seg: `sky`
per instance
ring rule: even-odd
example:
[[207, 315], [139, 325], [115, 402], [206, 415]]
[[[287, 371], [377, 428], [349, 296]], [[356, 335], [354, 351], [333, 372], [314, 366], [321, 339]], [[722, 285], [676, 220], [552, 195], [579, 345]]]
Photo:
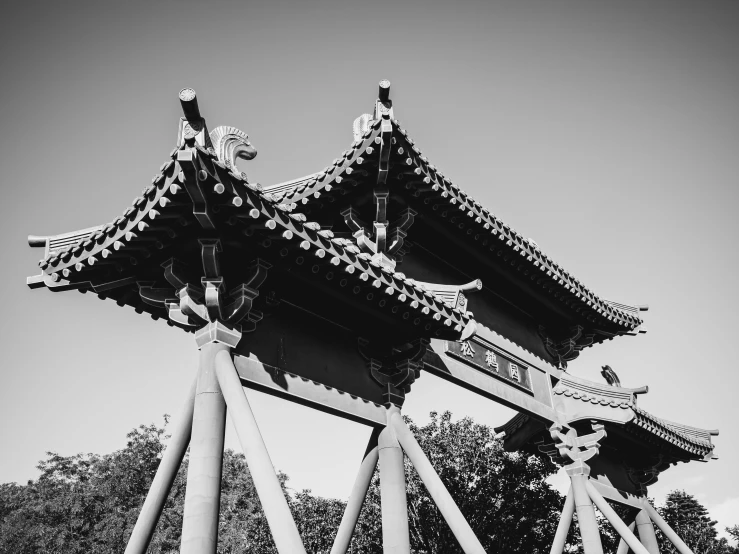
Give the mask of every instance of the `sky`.
[[[268, 185], [319, 171], [351, 144], [353, 119], [372, 110], [379, 80], [389, 78], [396, 116], [432, 164], [601, 296], [624, 303], [648, 304], [646, 335], [620, 338], [587, 350], [569, 366], [572, 373], [599, 382], [601, 365], [610, 364], [627, 387], [650, 386], [639, 405], [662, 418], [721, 432], [715, 439], [717, 460], [671, 467], [649, 491], [659, 504], [671, 489], [681, 488], [696, 496], [722, 525], [739, 523], [737, 372], [733, 365], [739, 330], [736, 287], [739, 191], [739, 4], [733, 1], [623, 0], [617, 2], [558, 0], [491, 2], [197, 2], [189, 0], [148, 2], [17, 2], [3, 10], [4, 30], [0, 37], [0, 187], [1, 304], [9, 316], [0, 335], [3, 384], [0, 388], [0, 482], [31, 480], [45, 451], [106, 453], [123, 447], [128, 430], [178, 413], [198, 365], [192, 336], [88, 294], [27, 289], [24, 278], [37, 272], [42, 251], [27, 248], [27, 234], [50, 235], [109, 222], [130, 206], [175, 146], [181, 87], [194, 87], [208, 126], [231, 125], [247, 132], [260, 154], [242, 166], [252, 180]], [[275, 466], [290, 476], [289, 485], [325, 496], [347, 499], [370, 429], [258, 393], [247, 391]], [[493, 426], [505, 422], [513, 412], [423, 373], [408, 397], [403, 411], [419, 423], [427, 422], [429, 411], [448, 411]], [[240, 449], [229, 422], [226, 446]]]

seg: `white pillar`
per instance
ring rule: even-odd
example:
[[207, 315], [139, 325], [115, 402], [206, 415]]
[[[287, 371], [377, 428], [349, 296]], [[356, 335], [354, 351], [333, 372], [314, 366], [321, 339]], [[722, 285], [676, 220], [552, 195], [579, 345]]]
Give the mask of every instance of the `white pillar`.
[[[619, 542], [616, 554], [628, 554], [629, 550], [629, 547], [625, 540], [621, 536]], [[629, 530], [633, 532], [635, 528], [635, 522], [632, 522], [629, 526]]]
[[388, 425], [381, 432], [378, 439], [382, 519], [383, 550], [384, 554], [410, 554], [410, 543], [403, 453], [390, 420], [395, 412], [399, 414], [398, 408], [394, 406], [388, 409], [387, 418]]
[[190, 441], [197, 380], [195, 380], [189, 392], [187, 399], [180, 415], [174, 422], [172, 433], [169, 443], [164, 452], [127, 545], [125, 554], [145, 554], [155, 530], [162, 511]]
[[571, 484], [573, 492], [575, 507], [578, 516], [578, 520], [583, 548], [585, 554], [603, 554], [603, 549], [599, 529], [592, 502], [585, 486], [589, 476], [580, 474], [571, 476]]
[[588, 494], [600, 511], [606, 518], [635, 554], [650, 554], [650, 553], [602, 496], [591, 483], [586, 482], [585, 486]]
[[655, 509], [651, 505], [648, 501], [645, 501], [644, 508], [652, 521], [653, 521], [662, 532], [673, 544], [681, 554], [694, 554], [691, 550], [674, 531], [663, 519]]
[[372, 433], [351, 493], [335, 538], [332, 547], [330, 554], [345, 554], [348, 548], [370, 484], [379, 456], [377, 443], [380, 429], [375, 429]]
[[277, 549], [280, 554], [307, 554], [267, 450], [248, 400], [245, 395], [236, 369], [228, 351], [222, 351], [217, 354], [215, 360], [216, 374], [228, 407], [229, 414], [235, 428], [244, 452], [245, 458]]
[[414, 466], [430, 495], [446, 521], [465, 554], [485, 554], [484, 549], [423, 451], [410, 430], [406, 425], [398, 411], [390, 414], [390, 422], [402, 447], [405, 451]]
[[562, 554], [566, 543], [566, 538], [570, 528], [575, 507], [572, 487], [570, 487], [568, 491], [561, 515], [556, 533], [550, 550], [550, 554]]
[[226, 406], [215, 374], [214, 359], [217, 353], [225, 351], [228, 356], [229, 345], [211, 341], [200, 348], [200, 368], [198, 376], [193, 418], [191, 445], [187, 479], [181, 545], [181, 554], [216, 554], [218, 538], [218, 525], [220, 506], [220, 490], [225, 428]]
[[651, 554], [659, 554], [659, 548], [656, 536], [652, 522], [648, 514], [645, 510], [641, 510], [637, 515], [635, 521], [639, 539], [649, 552]]

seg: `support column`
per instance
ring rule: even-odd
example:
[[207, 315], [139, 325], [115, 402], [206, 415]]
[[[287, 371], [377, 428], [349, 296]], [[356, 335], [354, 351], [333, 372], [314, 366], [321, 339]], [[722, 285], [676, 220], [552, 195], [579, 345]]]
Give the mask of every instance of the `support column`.
[[197, 382], [197, 377], [188, 394], [187, 399], [181, 413], [174, 423], [171, 438], [159, 464], [136, 523], [126, 547], [125, 554], [145, 554], [155, 530], [162, 511], [190, 441], [192, 427], [194, 404]]
[[650, 518], [677, 549], [682, 554], [694, 554], [693, 552], [664, 520], [648, 501], [645, 501], [644, 508]]
[[231, 420], [234, 425], [245, 455], [246, 461], [277, 549], [280, 554], [307, 554], [288, 505], [249, 403], [246, 397], [229, 351], [218, 352], [215, 362], [216, 374], [227, 403]]
[[572, 487], [570, 487], [564, 504], [556, 533], [550, 550], [550, 554], [562, 554], [566, 543], [566, 540], [570, 527], [575, 508]]
[[484, 549], [433, 467], [410, 430], [402, 419], [401, 414], [397, 411], [390, 415], [391, 424], [401, 445], [411, 461], [429, 493], [460, 545], [465, 554], [485, 554]]
[[348, 548], [370, 484], [379, 456], [377, 443], [380, 430], [375, 428], [372, 433], [350, 496], [345, 509], [341, 522], [334, 540], [330, 554], [345, 554]]
[[387, 418], [387, 425], [381, 432], [378, 438], [382, 519], [383, 550], [384, 554], [410, 554], [410, 543], [403, 453], [391, 423], [393, 414], [400, 414], [399, 408], [392, 406], [388, 409]]
[[585, 484], [587, 493], [598, 508], [635, 554], [650, 554], [643, 544], [642, 544], [609, 504], [591, 483], [587, 482]]
[[571, 475], [571, 482], [576, 512], [577, 510], [578, 520], [583, 548], [585, 554], [603, 554], [603, 549], [599, 530], [593, 504], [586, 489], [586, 482], [589, 476], [581, 474]]
[[641, 510], [637, 515], [635, 521], [639, 539], [649, 552], [649, 554], [659, 554], [659, 548], [656, 536], [652, 522], [649, 516], [645, 510]]
[[200, 363], [194, 407], [190, 457], [188, 471], [181, 544], [181, 554], [216, 554], [218, 538], [218, 525], [220, 506], [220, 491], [225, 427], [226, 405], [215, 374], [214, 360], [217, 353], [230, 350], [230, 345], [218, 342], [210, 342], [201, 346], [200, 353]]
[[[616, 554], [628, 554], [629, 550], [629, 547], [625, 540], [621, 537], [619, 541], [619, 545], [618, 545]], [[635, 528], [635, 522], [632, 522], [628, 527], [631, 532], [633, 532]]]

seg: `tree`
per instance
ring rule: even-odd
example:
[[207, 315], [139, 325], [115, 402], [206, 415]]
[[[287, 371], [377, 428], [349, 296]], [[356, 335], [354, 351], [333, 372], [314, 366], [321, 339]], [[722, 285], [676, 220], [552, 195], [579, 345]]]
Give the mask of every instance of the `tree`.
[[[717, 522], [711, 519], [706, 508], [691, 495], [681, 490], [674, 490], [667, 495], [665, 505], [659, 509], [660, 514], [665, 521], [687, 545], [696, 554], [736, 554], [739, 549], [732, 547], [724, 537], [719, 539], [715, 526]], [[661, 533], [657, 533], [661, 552], [668, 554], [677, 554], [677, 550], [672, 543]]]
[[[52, 553], [60, 552], [71, 553], [84, 552], [111, 553], [121, 551], [120, 545], [131, 532], [140, 506], [155, 472], [163, 448], [164, 429], [154, 425], [142, 426], [128, 434], [126, 448], [109, 455], [80, 454], [65, 457], [53, 452], [47, 453], [47, 458], [38, 465], [41, 474], [36, 481], [29, 481], [27, 485], [5, 484], [0, 490], [0, 552], [19, 554], [43, 552]], [[168, 532], [166, 526], [158, 532], [157, 541], [168, 546], [163, 537]]]
[[[491, 429], [466, 418], [453, 422], [449, 411], [441, 415], [432, 412], [430, 424], [419, 428], [407, 417], [406, 421], [443, 482], [487, 551], [514, 553], [548, 552], [557, 526], [563, 502], [562, 497], [543, 480], [557, 470], [548, 458], [505, 452]], [[407, 495], [412, 549], [431, 554], [462, 551], [457, 542], [410, 463], [406, 458]], [[357, 528], [356, 541], [357, 552], [382, 553], [379, 475], [375, 472]]]
[[[73, 553], [123, 553], [165, 448], [167, 416], [164, 427], [142, 425], [128, 434], [125, 448], [108, 455], [79, 454], [65, 457], [51, 451], [38, 466], [41, 473], [38, 479], [24, 486], [13, 483], [0, 485], [0, 554]], [[276, 554], [273, 540], [243, 455], [227, 449], [224, 453], [221, 498], [219, 554]], [[308, 490], [291, 497], [286, 488], [287, 476], [279, 472], [278, 477], [305, 541], [316, 549], [330, 550], [332, 534], [342, 516], [344, 502], [313, 497]], [[173, 484], [148, 551], [152, 554], [173, 554], [179, 552], [188, 461], [186, 457]]]
[[[12, 483], [0, 485], [0, 554], [71, 553], [122, 554], [165, 448], [165, 427], [141, 425], [128, 434], [125, 448], [107, 455], [81, 454], [66, 457], [52, 452], [39, 464], [40, 476], [24, 485]], [[505, 452], [491, 429], [466, 418], [453, 423], [449, 412], [440, 415], [432, 412], [430, 424], [420, 427], [406, 419], [416, 438], [487, 551], [512, 553], [548, 552], [557, 526], [564, 499], [543, 480], [557, 469], [547, 458]], [[243, 454], [228, 450], [224, 452], [221, 498], [219, 554], [276, 554], [275, 546]], [[288, 476], [279, 472], [278, 477], [308, 553], [329, 552], [345, 506], [342, 501], [314, 496], [310, 491], [293, 492], [287, 488]], [[412, 548], [419, 553], [462, 552], [409, 461], [406, 459], [407, 496]], [[682, 491], [672, 491], [660, 513], [697, 554], [739, 554], [725, 539], [717, 539], [715, 523], [696, 499]], [[174, 554], [179, 552], [188, 461], [186, 457], [174, 482], [148, 551], [152, 554]], [[382, 554], [379, 472], [375, 471], [351, 546], [351, 554]], [[600, 527], [605, 551], [615, 551], [618, 538], [606, 522]], [[568, 540], [568, 553], [580, 552], [578, 529], [573, 523]], [[658, 534], [663, 554], [676, 552], [662, 535]], [[727, 530], [735, 537], [739, 534], [739, 525]]]

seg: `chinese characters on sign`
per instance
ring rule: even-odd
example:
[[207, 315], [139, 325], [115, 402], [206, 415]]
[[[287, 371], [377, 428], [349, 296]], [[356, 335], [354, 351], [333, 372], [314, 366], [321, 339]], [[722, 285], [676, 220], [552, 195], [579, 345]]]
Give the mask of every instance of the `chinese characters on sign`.
[[467, 341], [446, 343], [446, 351], [448, 355], [498, 378], [504, 381], [518, 385], [532, 392], [528, 367], [519, 361], [513, 359], [499, 349], [483, 342], [478, 337]]
[[496, 354], [489, 350], [487, 350], [485, 356], [485, 362], [487, 366], [497, 372], [499, 371], [499, 368]]
[[462, 355], [470, 357], [474, 357], [475, 352], [471, 345], [470, 345], [469, 341], [466, 341], [462, 343], [461, 350]]
[[520, 375], [519, 371], [518, 366], [514, 364], [509, 364], [510, 377], [513, 379], [520, 381]]

